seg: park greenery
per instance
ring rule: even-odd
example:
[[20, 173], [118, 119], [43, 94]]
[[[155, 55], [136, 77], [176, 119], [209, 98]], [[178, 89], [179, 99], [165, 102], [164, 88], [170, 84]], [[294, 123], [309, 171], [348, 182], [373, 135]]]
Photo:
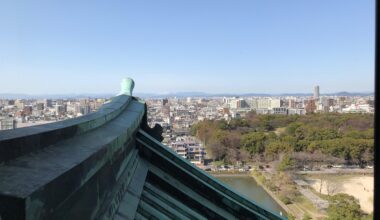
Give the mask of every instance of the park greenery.
[[[245, 117], [228, 121], [222, 120], [206, 120], [196, 123], [191, 129], [192, 135], [196, 136], [203, 142], [209, 155], [220, 164], [227, 164], [259, 162], [276, 164], [277, 172], [268, 179], [259, 171], [253, 171], [251, 175], [256, 176], [256, 180], [278, 196], [284, 204], [290, 204], [302, 199], [288, 171], [308, 167], [327, 165], [357, 165], [362, 166], [373, 165], [374, 157], [374, 118], [372, 114], [354, 114], [322, 113], [302, 115], [259, 115], [254, 112], [248, 112]], [[359, 202], [353, 197], [346, 194], [325, 195], [331, 203], [327, 211], [328, 219], [370, 219], [372, 215], [366, 215], [361, 212]], [[311, 219], [306, 214], [303, 219]]]
[[354, 114], [322, 113], [302, 115], [259, 115], [252, 111], [246, 114], [245, 118], [233, 119], [229, 121], [221, 120], [205, 120], [197, 123], [191, 129], [192, 134], [198, 137], [204, 144], [211, 158], [217, 161], [222, 161], [227, 164], [233, 164], [237, 162], [268, 162], [282, 160], [279, 164], [278, 169], [283, 171], [299, 167], [327, 164], [368, 165], [372, 165], [374, 158], [373, 154], [374, 148], [374, 119], [372, 114]]
[[363, 219], [363, 220], [371, 218], [372, 214], [370, 215], [366, 215], [361, 212], [360, 208], [359, 201], [352, 196], [347, 194], [341, 193], [337, 194], [329, 197], [330, 204], [327, 210], [328, 216], [327, 220], [358, 220]]

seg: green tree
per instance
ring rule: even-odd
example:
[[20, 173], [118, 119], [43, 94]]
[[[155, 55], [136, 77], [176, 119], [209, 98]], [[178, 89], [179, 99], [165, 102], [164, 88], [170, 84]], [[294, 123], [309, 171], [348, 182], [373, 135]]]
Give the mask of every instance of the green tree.
[[354, 197], [347, 194], [340, 193], [330, 197], [330, 204], [327, 210], [328, 216], [327, 220], [356, 220], [361, 218], [362, 214], [360, 208], [360, 206], [358, 200], [354, 198]]
[[242, 136], [241, 145], [244, 148], [252, 154], [260, 154], [264, 152], [265, 146], [266, 136], [264, 132], [252, 132]]
[[299, 122], [295, 122], [290, 124], [286, 127], [285, 132], [289, 135], [294, 136], [295, 134], [296, 129], [302, 126], [303, 124]]
[[278, 141], [270, 141], [265, 147], [265, 156], [272, 160], [276, 159], [277, 157], [280, 152], [291, 152], [292, 150], [292, 145], [286, 142]]
[[305, 130], [303, 126], [301, 127], [297, 127], [299, 128], [295, 129], [294, 134], [296, 139], [299, 140], [303, 140], [305, 137]]
[[220, 120], [218, 123], [218, 128], [222, 130], [226, 130], [229, 129], [229, 126], [225, 120]]
[[[323, 159], [316, 161], [318, 163], [325, 163], [327, 157], [333, 157], [347, 163], [363, 165], [368, 164], [373, 164], [374, 154], [373, 156], [374, 144], [373, 115], [367, 114], [349, 114], [321, 113], [306, 115], [287, 116], [279, 115], [258, 115], [253, 112], [248, 112], [245, 118], [231, 120], [228, 124], [225, 120], [206, 120], [199, 122], [191, 127], [191, 134], [196, 136], [202, 141], [210, 155], [215, 159], [227, 161], [239, 161], [243, 158], [248, 159], [258, 158], [261, 160], [265, 154], [265, 158], [270, 160], [277, 159], [281, 153], [292, 153], [297, 152], [312, 153], [313, 156], [317, 152], [323, 155]], [[285, 132], [281, 132], [278, 137], [273, 131], [273, 128], [285, 127]], [[305, 160], [305, 164], [311, 160]]]
[[282, 171], [289, 170], [294, 168], [296, 164], [295, 160], [291, 158], [288, 154], [285, 154], [282, 159], [278, 166], [278, 170]]

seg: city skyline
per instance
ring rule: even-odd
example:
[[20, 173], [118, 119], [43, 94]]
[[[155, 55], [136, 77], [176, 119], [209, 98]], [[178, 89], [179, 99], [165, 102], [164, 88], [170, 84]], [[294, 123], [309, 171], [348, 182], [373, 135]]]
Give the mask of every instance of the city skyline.
[[374, 1], [347, 1], [343, 3], [336, 1], [303, 2], [287, 1], [260, 2], [244, 1], [235, 3], [225, 1], [159, 2], [152, 1], [110, 2], [106, 3], [96, 2], [42, 2], [36, 4], [35, 2], [0, 2], [0, 76], [3, 83], [0, 89], [0, 93], [52, 94], [104, 93], [117, 94], [120, 80], [125, 77], [132, 77], [136, 83], [135, 93], [148, 93], [161, 94], [179, 92], [232, 93], [266, 93], [270, 94], [287, 93], [312, 93], [314, 84], [321, 87], [321, 94], [344, 91], [353, 92], [374, 92]]

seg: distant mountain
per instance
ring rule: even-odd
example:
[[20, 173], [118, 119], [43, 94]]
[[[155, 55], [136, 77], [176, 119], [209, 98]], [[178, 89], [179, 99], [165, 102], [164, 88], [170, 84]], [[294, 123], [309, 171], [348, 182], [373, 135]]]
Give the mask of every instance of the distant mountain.
[[180, 98], [189, 97], [206, 97], [215, 96], [212, 94], [210, 94], [202, 92], [176, 92], [176, 93], [158, 94], [157, 94], [137, 93], [133, 95], [143, 98], [163, 98], [176, 97]]
[[64, 99], [71, 98], [75, 99], [86, 98], [107, 98], [115, 96], [115, 94], [49, 94], [51, 95], [47, 94], [46, 95], [42, 94], [35, 95], [23, 94], [3, 93], [1, 94], [0, 95], [0, 99]]
[[133, 93], [134, 96], [143, 98], [148, 97], [152, 97], [157, 95], [158, 94], [150, 93]]
[[[145, 93], [135, 93], [132, 95], [142, 98], [171, 98], [175, 97], [179, 98], [194, 97], [236, 97], [234, 96], [243, 97], [255, 96], [259, 97], [282, 96], [299, 96], [297, 97], [313, 96], [313, 93], [286, 93], [278, 94], [256, 93], [222, 93], [216, 94], [201, 92], [178, 92], [174, 93], [163, 94]], [[11, 93], [0, 93], [0, 99], [42, 99], [46, 98], [53, 99], [61, 99], [72, 98], [76, 99], [85, 98], [109, 98], [115, 96], [116, 94], [107, 93], [91, 94], [84, 93], [82, 94], [60, 94], [42, 95], [44, 94], [35, 95]], [[374, 95], [374, 92], [348, 92], [344, 91], [341, 92], [321, 94], [321, 96], [325, 95], [330, 96], [367, 96]]]
[[0, 99], [29, 99], [32, 97], [26, 94], [9, 93], [3, 93], [1, 94], [0, 95]]
[[330, 95], [343, 96], [367, 96], [374, 95], [374, 92], [348, 92], [345, 91], [341, 92], [333, 93]]
[[[139, 96], [139, 94], [135, 95], [138, 96], [142, 98], [168, 98], [177, 97], [177, 98], [194, 97], [237, 97], [235, 96], [242, 97], [246, 97], [253, 96], [260, 97], [281, 96], [291, 96], [302, 97], [313, 96], [313, 94], [311, 93], [286, 93], [278, 94], [256, 93], [222, 93], [216, 94], [200, 92], [177, 92], [179, 93], [157, 94], [151, 94], [143, 96]], [[321, 96], [325, 96], [323, 95], [330, 96], [367, 96], [374, 95], [374, 92], [338, 92], [334, 93], [331, 93], [321, 94]]]

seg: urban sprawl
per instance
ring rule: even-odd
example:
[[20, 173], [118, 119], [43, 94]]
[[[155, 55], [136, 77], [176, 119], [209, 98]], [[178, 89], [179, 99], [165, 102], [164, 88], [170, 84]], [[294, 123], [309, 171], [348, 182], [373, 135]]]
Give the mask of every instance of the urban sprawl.
[[[223, 119], [228, 121], [234, 118], [244, 117], [247, 112], [254, 111], [258, 114], [277, 114], [288, 115], [297, 114], [301, 115], [314, 112], [359, 113], [374, 114], [374, 96], [320, 96], [318, 86], [315, 86], [313, 97], [298, 97], [290, 96], [282, 97], [278, 96], [264, 97], [213, 97], [161, 98], [159, 99], [147, 98], [145, 100], [148, 106], [148, 123], [151, 127], [159, 123], [163, 128], [163, 143], [173, 149], [176, 153], [192, 162], [194, 164], [205, 169], [208, 161], [207, 154], [202, 142], [190, 134], [190, 129], [193, 124], [206, 119], [211, 120], [218, 120]], [[98, 99], [88, 98], [86, 99], [58, 99], [54, 100], [50, 99], [37, 100], [29, 99], [0, 99], [0, 130], [5, 130], [44, 124], [82, 116], [98, 110], [107, 100], [102, 98]]]

